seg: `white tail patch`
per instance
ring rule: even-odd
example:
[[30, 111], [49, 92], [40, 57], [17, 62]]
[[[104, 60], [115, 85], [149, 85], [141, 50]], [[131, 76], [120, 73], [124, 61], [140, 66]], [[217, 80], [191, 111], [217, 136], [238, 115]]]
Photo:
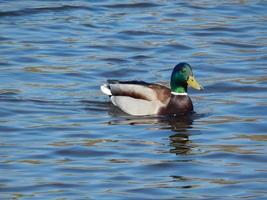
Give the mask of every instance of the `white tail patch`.
[[104, 84], [100, 86], [101, 91], [105, 94], [109, 96], [113, 95], [112, 94], [110, 90], [111, 89], [109, 89], [107, 84]]

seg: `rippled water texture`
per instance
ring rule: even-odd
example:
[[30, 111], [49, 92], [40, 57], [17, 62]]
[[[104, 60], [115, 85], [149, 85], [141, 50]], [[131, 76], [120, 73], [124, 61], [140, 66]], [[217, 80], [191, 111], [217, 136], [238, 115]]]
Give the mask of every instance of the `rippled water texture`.
[[[0, 174], [0, 199], [165, 199], [267, 199], [267, 73], [267, 0], [241, 0], [213, 1], [209, 0], [179, 1], [117, 1], [113, 0], [99, 1], [46, 1], [28, 1], [2, 0], [0, 4]], [[189, 90], [197, 114], [172, 118], [132, 117], [120, 112], [111, 105], [107, 97], [101, 94], [99, 87], [106, 79], [143, 80], [154, 82], [168, 83], [171, 71], [174, 65], [182, 61], [189, 62], [193, 67], [196, 77], [205, 88], [203, 92]]]

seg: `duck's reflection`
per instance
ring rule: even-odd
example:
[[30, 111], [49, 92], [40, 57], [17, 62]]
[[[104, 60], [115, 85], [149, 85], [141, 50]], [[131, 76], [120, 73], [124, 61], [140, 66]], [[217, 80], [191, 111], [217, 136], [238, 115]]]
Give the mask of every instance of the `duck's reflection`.
[[195, 113], [183, 115], [158, 117], [158, 116], [133, 117], [123, 113], [123, 112], [112, 106], [111, 107], [108, 113], [117, 119], [107, 122], [111, 125], [138, 125], [142, 124], [143, 125], [155, 124], [156, 129], [161, 130], [171, 130], [173, 134], [169, 135], [170, 143], [170, 152], [177, 154], [187, 154], [191, 152], [192, 144], [189, 138], [191, 134], [192, 125], [195, 119], [201, 116]]
[[170, 150], [171, 153], [180, 154], [186, 154], [190, 153], [191, 149], [191, 141], [189, 140], [190, 132], [191, 127], [192, 129], [193, 121], [194, 117], [193, 114], [189, 114], [191, 115], [183, 115], [170, 118], [168, 122], [170, 124], [171, 130], [175, 133], [169, 136], [170, 140], [170, 146], [172, 147]]

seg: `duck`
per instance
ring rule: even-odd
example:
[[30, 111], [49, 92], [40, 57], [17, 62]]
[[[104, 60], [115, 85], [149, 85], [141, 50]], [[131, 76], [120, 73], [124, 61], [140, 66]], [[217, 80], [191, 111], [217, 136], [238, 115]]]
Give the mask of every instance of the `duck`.
[[176, 115], [180, 114], [193, 113], [194, 111], [193, 105], [192, 101], [188, 95], [187, 91], [188, 85], [197, 90], [203, 90], [204, 88], [198, 83], [193, 74], [192, 68], [187, 62], [183, 62], [176, 65], [173, 70], [171, 75], [170, 82], [170, 87], [161, 84], [155, 83], [150, 83], [142, 81], [129, 81], [109, 80], [104, 84], [100, 86], [101, 91], [110, 98], [112, 104], [120, 109], [124, 112], [130, 115], [137, 116], [162, 115]]

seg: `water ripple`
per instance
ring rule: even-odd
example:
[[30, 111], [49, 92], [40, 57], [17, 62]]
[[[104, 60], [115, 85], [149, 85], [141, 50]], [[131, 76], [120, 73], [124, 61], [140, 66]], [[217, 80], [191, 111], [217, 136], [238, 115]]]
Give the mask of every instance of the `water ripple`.
[[82, 6], [64, 5], [63, 6], [51, 7], [45, 7], [29, 8], [21, 10], [9, 11], [1, 11], [0, 13], [0, 17], [9, 17], [24, 16], [38, 14], [52, 12], [73, 11], [71, 10], [83, 10], [94, 11], [95, 9], [91, 7]]
[[160, 6], [160, 4], [152, 3], [122, 3], [120, 4], [116, 4], [104, 5], [104, 7], [117, 9], [132, 8], [136, 9], [141, 8], [147, 8], [156, 7]]
[[263, 45], [257, 44], [259, 45], [249, 43], [245, 43], [233, 42], [229, 41], [226, 41], [222, 42], [215, 42], [212, 44], [219, 45], [224, 45], [232, 47], [243, 48], [247, 49], [248, 48], [254, 48], [252, 49], [264, 47]]

